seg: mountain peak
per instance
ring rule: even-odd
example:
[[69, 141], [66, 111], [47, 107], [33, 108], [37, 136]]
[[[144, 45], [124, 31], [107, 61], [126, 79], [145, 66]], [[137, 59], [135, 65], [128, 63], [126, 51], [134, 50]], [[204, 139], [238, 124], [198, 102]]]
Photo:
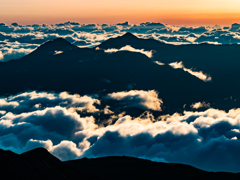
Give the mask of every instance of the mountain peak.
[[33, 53], [44, 54], [53, 54], [56, 52], [54, 51], [59, 51], [63, 52], [68, 51], [74, 49], [75, 49], [78, 47], [74, 45], [67, 41], [66, 39], [60, 37], [52, 40], [50, 40], [44, 43], [36, 49]]
[[121, 38], [134, 39], [138, 39], [138, 37], [137, 37], [131, 33], [129, 32], [125, 33], [122, 37], [121, 35]]
[[117, 38], [111, 38], [99, 45], [98, 47], [101, 49], [117, 48], [118, 49], [127, 45], [132, 45], [132, 43], [135, 43], [139, 41], [137, 40], [142, 40], [131, 33], [129, 32], [125, 33], [124, 35], [116, 37]]
[[49, 151], [48, 153], [47, 149], [40, 147], [38, 148], [36, 148], [26, 152], [21, 155], [26, 155], [24, 156], [29, 155], [27, 156], [32, 155], [38, 155], [43, 154], [41, 155], [45, 154], [49, 154]]

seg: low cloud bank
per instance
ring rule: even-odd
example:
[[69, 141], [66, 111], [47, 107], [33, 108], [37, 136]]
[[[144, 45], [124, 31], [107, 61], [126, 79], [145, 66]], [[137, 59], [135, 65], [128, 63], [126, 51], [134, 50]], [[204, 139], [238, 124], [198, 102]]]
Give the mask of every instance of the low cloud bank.
[[[227, 112], [211, 108], [205, 111], [199, 112], [192, 112], [188, 111], [183, 114], [166, 115], [155, 118], [149, 112], [149, 116], [141, 116], [134, 118], [128, 115], [120, 114], [113, 115], [118, 118], [113, 124], [106, 126], [101, 126], [93, 116], [81, 117], [81, 113], [71, 110], [72, 107], [76, 109], [83, 108], [92, 113], [100, 111], [94, 105], [93, 101], [98, 104], [101, 100], [87, 96], [71, 95], [65, 92], [61, 93], [35, 92], [29, 92], [7, 97], [2, 97], [0, 101], [0, 148], [13, 151], [19, 153], [38, 147], [43, 147], [47, 149], [54, 155], [62, 160], [67, 160], [85, 157], [120, 156], [125, 155], [163, 162], [188, 164], [209, 171], [219, 171], [240, 172], [240, 157], [238, 149], [240, 148], [240, 109], [233, 109]], [[121, 101], [130, 102], [138, 102], [144, 108], [155, 109], [160, 103], [155, 91], [130, 91], [109, 94], [109, 97]], [[108, 111], [110, 106], [103, 108]]]
[[32, 52], [34, 50], [21, 48], [19, 49], [7, 48], [3, 48], [5, 49], [0, 50], [0, 62], [5, 62], [11, 60], [18, 59]]
[[26, 112], [30, 112], [38, 110], [42, 110], [48, 107], [54, 107], [58, 106], [63, 107], [69, 111], [74, 112], [76, 111], [97, 112], [100, 110], [95, 107], [95, 104], [100, 104], [100, 100], [93, 98], [89, 96], [79, 96], [78, 94], [72, 95], [71, 95], [66, 92], [59, 93], [43, 92], [39, 92], [33, 91], [31, 92], [27, 92], [18, 94], [18, 95], [1, 98], [0, 99], [0, 110], [17, 114]]
[[130, 45], [126, 45], [128, 46], [125, 46], [119, 49], [111, 49], [103, 50], [107, 53], [111, 53], [121, 51], [125, 51], [138, 52], [143, 54], [150, 58], [152, 58], [153, 54], [153, 51], [146, 51], [143, 49], [136, 49], [130, 46]]
[[212, 81], [212, 79], [209, 75], [205, 74], [201, 71], [197, 72], [199, 71], [194, 71], [190, 69], [185, 68], [182, 62], [182, 61], [180, 62], [174, 62], [169, 64], [172, 68], [177, 69], [182, 69], [187, 72], [194, 76], [195, 76], [200, 79], [204, 81], [204, 82], [208, 82]]
[[153, 90], [149, 91], [145, 91], [141, 90], [140, 91], [134, 90], [130, 90], [132, 91], [124, 92], [118, 92], [109, 94], [104, 98], [109, 99], [111, 99], [119, 101], [121, 106], [134, 107], [138, 107], [146, 110], [148, 109], [150, 110], [161, 111], [161, 106], [163, 103], [163, 101], [162, 100], [158, 98], [158, 96], [157, 92]]
[[[159, 23], [149, 22], [138, 24], [130, 24], [129, 22], [113, 24], [80, 24], [76, 22], [67, 22], [53, 25], [41, 24], [36, 24], [24, 26], [16, 23], [9, 25], [4, 23], [0, 23], [0, 49], [8, 47], [15, 49], [29, 49], [30, 45], [36, 46], [32, 50], [48, 40], [52, 40], [59, 37], [62, 37], [79, 47], [94, 47], [106, 40], [110, 38], [120, 36], [128, 32], [134, 33], [137, 36], [143, 38], [150, 38], [166, 43], [179, 45], [184, 44], [197, 44], [201, 43], [220, 44], [236, 44], [240, 43], [240, 35], [239, 24], [235, 23], [230, 27], [212, 26], [189, 27], [183, 26], [175, 26]], [[153, 53], [142, 50], [135, 50], [141, 52], [150, 57]], [[131, 47], [125, 47], [125, 50], [130, 50], [134, 51]], [[15, 43], [15, 48], [11, 47], [12, 43]], [[16, 53], [14, 50], [12, 54]], [[21, 57], [20, 54], [17, 58]], [[11, 59], [6, 57], [7, 60]]]

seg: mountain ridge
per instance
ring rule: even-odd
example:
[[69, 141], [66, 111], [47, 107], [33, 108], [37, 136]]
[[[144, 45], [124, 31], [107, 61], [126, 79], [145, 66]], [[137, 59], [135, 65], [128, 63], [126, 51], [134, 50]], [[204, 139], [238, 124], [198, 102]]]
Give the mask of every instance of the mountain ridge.
[[56, 51], [60, 51], [64, 52], [74, 49], [78, 48], [78, 47], [72, 44], [65, 39], [61, 37], [60, 37], [52, 40], [47, 41], [41, 45], [34, 51], [32, 52], [34, 53], [41, 54], [43, 54], [41, 53], [46, 54], [46, 50], [47, 52], [47, 53], [51, 54], [55, 52]]
[[51, 154], [44, 148], [37, 148], [19, 155], [8, 151], [0, 150], [0, 158], [1, 178], [6, 179], [16, 178], [33, 179], [53, 179], [51, 180], [60, 179], [84, 179], [94, 180], [107, 179], [114, 179], [118, 180], [123, 178], [127, 180], [139, 178], [155, 179], [158, 178], [166, 179], [173, 178], [196, 179], [209, 178], [222, 178], [224, 177], [236, 179], [240, 177], [240, 173], [230, 173], [220, 172], [214, 173], [201, 170], [188, 165], [181, 164], [153, 162], [148, 160], [140, 159], [132, 157], [118, 156], [96, 158], [92, 159], [84, 158], [76, 160], [62, 162]]
[[[2, 78], [2, 87], [0, 90], [0, 95], [10, 94], [14, 94], [28, 90], [49, 91], [54, 91], [58, 92], [67, 91], [71, 93], [76, 93], [81, 95], [99, 93], [109, 93], [129, 90], [129, 84], [135, 84], [134, 90], [155, 90], [159, 93], [159, 97], [163, 100], [166, 111], [161, 113], [168, 113], [183, 112], [183, 107], [187, 103], [188, 110], [192, 110], [190, 106], [194, 103], [203, 101], [215, 104], [215, 108], [223, 108], [227, 110], [236, 106], [236, 102], [225, 105], [219, 105], [215, 103], [228, 97], [240, 98], [238, 91], [240, 84], [236, 83], [240, 77], [239, 69], [240, 62], [235, 59], [240, 58], [239, 50], [240, 46], [193, 45], [176, 46], [162, 43], [153, 39], [147, 39], [139, 38], [130, 33], [126, 33], [125, 35], [107, 40], [97, 47], [101, 49], [91, 48], [79, 48], [72, 44], [61, 38], [51, 41], [45, 43], [32, 53], [18, 60], [10, 61], [0, 63], [0, 75], [7, 78]], [[119, 48], [126, 45], [131, 45], [135, 48], [149, 50], [158, 49], [152, 59], [140, 53], [126, 51], [116, 52], [111, 54], [104, 52], [104, 47], [109, 48]], [[200, 72], [212, 76], [212, 82], [206, 83], [186, 71], [182, 68], [174, 69], [168, 64], [174, 62], [182, 62], [185, 68], [191, 69], [196, 72]], [[57, 49], [65, 51], [55, 56], [52, 51]], [[159, 65], [153, 61], [160, 61], [165, 65]], [[102, 81], [102, 79], [108, 79], [108, 83]]]

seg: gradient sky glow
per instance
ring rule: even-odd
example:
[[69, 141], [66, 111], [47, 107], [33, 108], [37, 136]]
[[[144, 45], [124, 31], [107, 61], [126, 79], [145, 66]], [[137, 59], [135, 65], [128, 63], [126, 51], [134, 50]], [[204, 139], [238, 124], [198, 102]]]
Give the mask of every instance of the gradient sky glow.
[[80, 23], [114, 23], [128, 21], [131, 23], [137, 23], [149, 21], [155, 21], [175, 25], [213, 25], [217, 24], [222, 25], [229, 25], [235, 22], [240, 22], [240, 0], [130, 0], [81, 0], [15, 0], [2, 0], [0, 7], [0, 16], [1, 22], [9, 23], [16, 22], [20, 24], [47, 23], [49, 24], [54, 23], [58, 23], [66, 21], [76, 21]]

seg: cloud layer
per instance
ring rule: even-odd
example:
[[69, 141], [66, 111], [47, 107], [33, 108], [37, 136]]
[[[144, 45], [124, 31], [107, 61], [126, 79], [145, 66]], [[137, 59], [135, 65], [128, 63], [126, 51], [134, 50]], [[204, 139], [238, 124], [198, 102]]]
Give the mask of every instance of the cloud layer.
[[[124, 155], [148, 159], [163, 162], [189, 164], [202, 169], [210, 171], [219, 171], [240, 172], [240, 156], [238, 150], [240, 147], [240, 109], [233, 109], [228, 112], [209, 108], [208, 110], [200, 112], [193, 112], [187, 111], [183, 114], [163, 115], [155, 118], [150, 111], [160, 110], [161, 101], [155, 91], [132, 91], [127, 92], [115, 92], [102, 97], [72, 95], [65, 92], [60, 93], [46, 92], [28, 92], [0, 98], [0, 148], [13, 151], [19, 153], [38, 147], [45, 147], [54, 155], [62, 160], [67, 160], [85, 157], [120, 156]], [[110, 111], [111, 107], [111, 101], [108, 106], [98, 106], [107, 98], [118, 101], [119, 108], [124, 104], [137, 106], [148, 110], [147, 116], [132, 117], [125, 113], [118, 114], [118, 111]], [[115, 115], [116, 121], [104, 127], [95, 117], [95, 113], [103, 113], [105, 110], [111, 118]], [[192, 108], [197, 108], [203, 103], [194, 104]], [[87, 116], [82, 116], [84, 111], [89, 113]]]
[[124, 92], [120, 92], [108, 94], [105, 98], [107, 99], [111, 99], [119, 101], [121, 106], [136, 107], [138, 107], [146, 110], [148, 109], [150, 110], [161, 111], [161, 106], [163, 103], [163, 101], [162, 100], [158, 98], [158, 96], [157, 92], [153, 90], [149, 91], [142, 91], [144, 90], [139, 91], [135, 90], [130, 90], [132, 91]]
[[[25, 26], [14, 23], [10, 25], [3, 23], [0, 26], [0, 55], [1, 61], [7, 61], [13, 58], [19, 58], [32, 51], [41, 44], [49, 40], [52, 40], [58, 37], [64, 37], [70, 42], [80, 47], [94, 47], [106, 40], [112, 37], [116, 37], [122, 35], [127, 32], [133, 33], [137, 36], [143, 38], [151, 38], [163, 42], [173, 44], [196, 44], [200, 43], [223, 44], [235, 44], [240, 43], [240, 35], [239, 24], [234, 24], [230, 27], [212, 26], [214, 27], [204, 26], [196, 27], [174, 26], [158, 23], [152, 23], [148, 22], [139, 24], [122, 23], [107, 25], [109, 24], [81, 24], [74, 22], [67, 22], [63, 23], [53, 25], [37, 24], [29, 25]], [[145, 52], [148, 57], [152, 53], [141, 50], [141, 52]], [[12, 48], [12, 50], [7, 52], [3, 48]], [[128, 50], [133, 49], [129, 47], [124, 47]]]

